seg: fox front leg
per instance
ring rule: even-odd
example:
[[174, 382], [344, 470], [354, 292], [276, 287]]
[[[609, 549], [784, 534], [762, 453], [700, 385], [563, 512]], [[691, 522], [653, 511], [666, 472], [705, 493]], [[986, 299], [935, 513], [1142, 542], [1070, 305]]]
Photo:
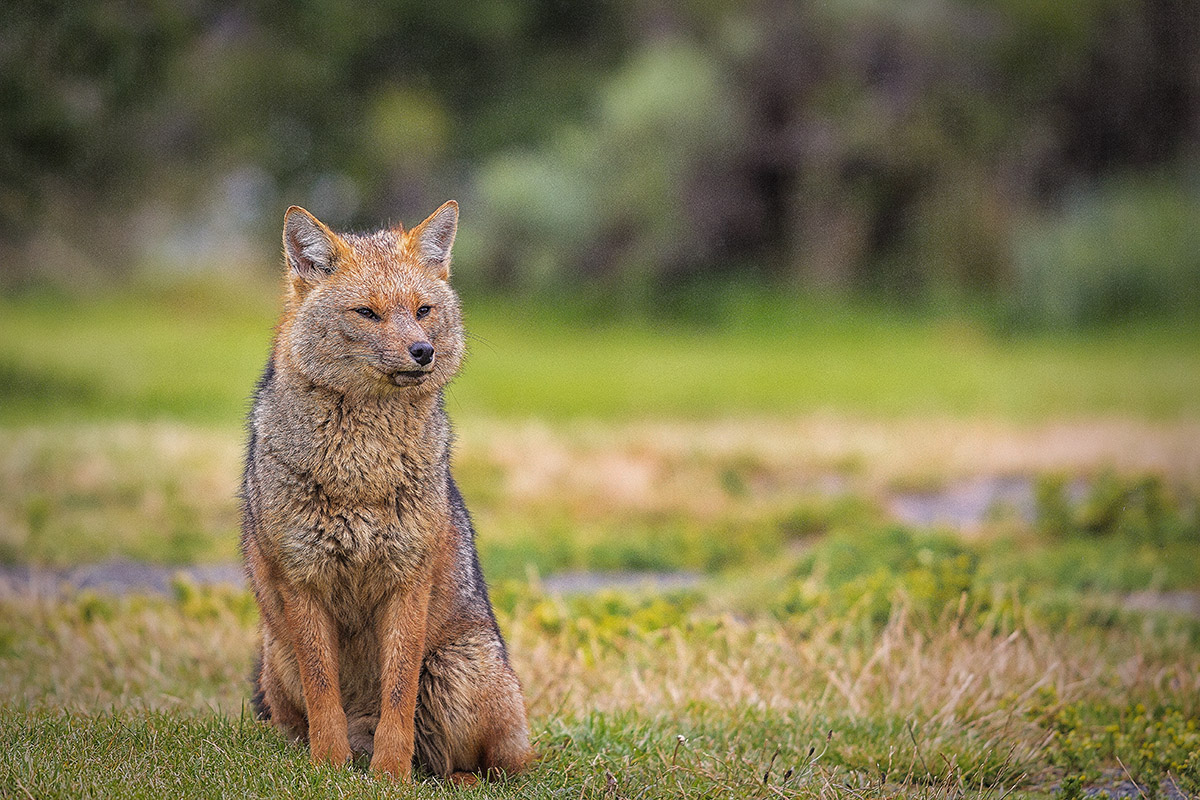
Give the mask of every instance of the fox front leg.
[[310, 751], [314, 763], [326, 761], [335, 764], [344, 764], [350, 757], [346, 715], [342, 706], [339, 686], [337, 637], [335, 624], [330, 614], [310, 593], [289, 587], [281, 591], [284, 619], [290, 643], [296, 655], [307, 712]]
[[430, 590], [428, 581], [420, 581], [415, 588], [394, 594], [388, 601], [380, 620], [379, 640], [381, 644], [381, 715], [375, 734], [371, 769], [405, 782], [410, 781], [415, 742], [414, 718], [421, 664], [423, 659]]

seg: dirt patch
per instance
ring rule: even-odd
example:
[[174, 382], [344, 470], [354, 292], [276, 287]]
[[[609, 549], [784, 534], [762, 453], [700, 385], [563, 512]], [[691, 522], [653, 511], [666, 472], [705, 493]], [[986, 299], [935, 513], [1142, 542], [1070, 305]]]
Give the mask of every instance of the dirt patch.
[[236, 588], [246, 586], [242, 566], [233, 563], [181, 567], [160, 565], [124, 560], [116, 560], [70, 568], [50, 568], [31, 566], [0, 566], [0, 591], [19, 593], [54, 594], [63, 591], [76, 591], [89, 590], [103, 593], [122, 594], [165, 594], [170, 592], [174, 583], [181, 579], [201, 585], [226, 585]]

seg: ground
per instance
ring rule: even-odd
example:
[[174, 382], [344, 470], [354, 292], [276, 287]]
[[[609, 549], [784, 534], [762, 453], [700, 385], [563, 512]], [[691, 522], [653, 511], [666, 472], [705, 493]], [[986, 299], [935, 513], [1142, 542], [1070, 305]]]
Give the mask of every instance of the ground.
[[[525, 777], [470, 792], [499, 797], [899, 797], [1185, 796], [1200, 793], [1200, 426], [1197, 348], [1178, 332], [1149, 330], [1011, 345], [977, 327], [852, 316], [818, 335], [802, 325], [776, 341], [758, 329], [711, 333], [675, 327], [660, 334], [677, 374], [661, 389], [598, 357], [592, 334], [536, 319], [520, 334], [507, 314], [479, 313], [476, 352], [448, 406], [457, 423], [455, 469], [474, 514], [499, 619], [526, 690], [540, 761]], [[391, 797], [409, 793], [360, 770], [309, 766], [306, 754], [248, 714], [257, 609], [236, 578], [236, 495], [242, 436], [236, 420], [269, 334], [269, 318], [235, 303], [194, 308], [173, 294], [150, 303], [9, 303], [0, 321], [42, 334], [43, 364], [28, 341], [0, 339], [9, 403], [0, 416], [0, 740], [0, 795], [22, 797]], [[731, 400], [704, 381], [713, 353], [725, 364], [742, 342], [761, 345]], [[507, 353], [533, 328], [547, 345], [519, 377], [539, 387], [516, 400]], [[604, 344], [645, 340], [645, 328], [617, 324], [599, 335]], [[916, 366], [949, 362], [954, 377], [930, 387]], [[141, 374], [102, 378], [140, 346]], [[121, 309], [146, 308], [149, 341]], [[461, 793], [424, 777], [417, 796]], [[71, 354], [88, 353], [72, 371], [53, 366]], [[791, 404], [765, 376], [774, 375], [793, 393]]]

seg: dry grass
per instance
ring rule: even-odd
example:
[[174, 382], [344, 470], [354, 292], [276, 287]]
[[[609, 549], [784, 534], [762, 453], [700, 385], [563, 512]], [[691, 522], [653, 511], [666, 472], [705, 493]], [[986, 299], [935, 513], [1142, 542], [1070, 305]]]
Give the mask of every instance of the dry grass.
[[116, 707], [171, 711], [219, 711], [236, 715], [247, 696], [247, 682], [256, 639], [251, 597], [241, 590], [174, 601], [136, 596], [117, 598], [85, 593], [70, 596], [9, 593], [0, 600], [5, 620], [0, 626], [0, 650], [4, 667], [0, 675], [0, 695], [10, 703], [91, 713]]
[[717, 709], [785, 713], [807, 718], [918, 720], [934, 729], [968, 726], [979, 735], [1002, 736], [1035, 752], [1041, 736], [1022, 715], [1038, 693], [1048, 689], [1065, 703], [1103, 700], [1118, 704], [1175, 698], [1200, 713], [1200, 656], [1183, 636], [1172, 642], [1149, 642], [1125, 631], [1089, 638], [1028, 623], [1011, 630], [977, 627], [948, 612], [936, 626], [914, 619], [901, 604], [882, 630], [867, 637], [847, 636], [841, 621], [801, 631], [784, 622], [719, 615], [710, 631], [698, 632], [686, 625], [620, 640], [615, 644], [551, 636], [525, 623], [518, 612], [510, 626], [510, 639], [526, 682], [532, 687], [531, 710], [538, 716], [630, 711], [679, 717], [698, 702]]
[[[1012, 630], [982, 629], [949, 612], [936, 626], [914, 619], [901, 604], [882, 630], [866, 638], [848, 636], [840, 621], [801, 630], [781, 620], [732, 616], [714, 608], [700, 609], [683, 625], [616, 636], [587, 636], [594, 621], [577, 616], [567, 630], [549, 631], [524, 604], [502, 619], [517, 668], [528, 687], [531, 713], [545, 720], [560, 714], [585, 715], [594, 711], [679, 715], [699, 701], [713, 708], [854, 718], [884, 715], [920, 719], [937, 726], [969, 724], [995, 730], [1013, 725], [1013, 715], [1039, 690], [1050, 688], [1065, 702], [1103, 699], [1116, 703], [1168, 697], [1184, 698], [1200, 712], [1200, 656], [1183, 636], [1152, 641], [1123, 630], [1088, 637], [1025, 623]], [[35, 706], [54, 705], [87, 712], [131, 705], [156, 710], [216, 710], [237, 716], [248, 693], [246, 680], [253, 657], [255, 616], [251, 598], [241, 590], [186, 590], [177, 598], [36, 595], [7, 593], [0, 598], [6, 620], [0, 630], [0, 696]], [[529, 602], [559, 602], [536, 597]]]
[[178, 563], [236, 558], [237, 509], [235, 496], [240, 474], [240, 444], [235, 434], [168, 424], [117, 424], [102, 426], [31, 428], [0, 431], [0, 558], [71, 564], [115, 555]]
[[[1059, 707], [1091, 703], [1114, 707], [1165, 704], [1200, 716], [1200, 655], [1184, 639], [1147, 639], [1129, 631], [1057, 632], [1025, 622], [1010, 630], [979, 626], [950, 610], [935, 624], [915, 618], [901, 604], [880, 631], [857, 637], [837, 622], [802, 631], [786, 622], [761, 617], [739, 618], [702, 606], [682, 625], [611, 636], [595, 635], [604, 620], [578, 617], [555, 632], [539, 624], [530, 604], [558, 602], [531, 595], [510, 615], [502, 615], [515, 665], [528, 690], [531, 718], [549, 762], [569, 761], [575, 776], [533, 773], [533, 785], [604, 786], [606, 774], [631, 782], [642, 761], [658, 759], [654, 779], [699, 781], [711, 792], [747, 790], [777, 758], [787, 796], [852, 797], [847, 785], [914, 796], [998, 796], [1001, 786], [1045, 787], [1063, 774], [1047, 755], [1052, 735], [1036, 714], [1050, 695]], [[0, 599], [0, 696], [30, 714], [65, 708], [87, 719], [112, 711], [242, 717], [248, 692], [247, 676], [253, 649], [253, 608], [243, 593], [184, 590], [173, 600], [8, 596]], [[590, 747], [608, 755], [580, 765], [580, 753]], [[676, 750], [665, 765], [671, 739]]]
[[793, 419], [728, 420], [717, 422], [646, 422], [623, 425], [572, 422], [554, 427], [541, 422], [515, 423], [468, 421], [459, 431], [460, 459], [481, 459], [500, 466], [507, 478], [506, 492], [526, 498], [549, 494], [606, 494], [612, 501], [636, 507], [661, 502], [663, 495], [694, 495], [695, 470], [744, 466], [761, 471], [763, 480], [789, 488], [837, 475], [862, 477], [868, 485], [881, 486], [923, 475], [952, 479], [982, 474], [1088, 473], [1105, 467], [1132, 473], [1153, 472], [1191, 483], [1200, 478], [1200, 422], [1151, 423], [1126, 419], [1088, 419], [1024, 425], [999, 421], [932, 418], [887, 421], [829, 416], [806, 416]]
[[[730, 517], [754, 521], [806, 498], [852, 493], [882, 504], [895, 489], [937, 485], [970, 476], [1057, 473], [1079, 476], [1110, 469], [1132, 474], [1159, 473], [1171, 482], [1195, 486], [1200, 480], [1200, 423], [1084, 420], [1033, 425], [949, 419], [882, 421], [812, 415], [790, 420], [727, 420], [719, 422], [561, 423], [468, 420], [460, 425], [455, 468], [486, 540], [500, 541], [538, 527], [546, 520], [609, 523], [624, 518], [684, 515], [695, 521]], [[171, 563], [236, 560], [237, 493], [242, 442], [240, 432], [165, 424], [0, 429], [0, 559], [68, 565], [117, 555]]]

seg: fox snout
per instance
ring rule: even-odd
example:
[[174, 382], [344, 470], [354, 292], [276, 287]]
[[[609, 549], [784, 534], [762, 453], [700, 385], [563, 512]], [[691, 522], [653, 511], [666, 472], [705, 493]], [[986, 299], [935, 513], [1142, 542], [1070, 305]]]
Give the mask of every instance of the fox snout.
[[433, 362], [435, 355], [434, 348], [429, 342], [420, 341], [399, 349], [382, 351], [378, 352], [379, 363], [386, 370], [401, 370], [412, 369], [416, 367], [426, 367]]
[[408, 350], [414, 361], [421, 366], [426, 366], [434, 359], [434, 349], [431, 343], [427, 341], [419, 341], [409, 345]]
[[388, 372], [393, 383], [404, 386], [422, 382], [428, 375], [435, 358], [435, 347], [428, 341], [420, 340], [394, 350], [381, 354], [382, 365]]

